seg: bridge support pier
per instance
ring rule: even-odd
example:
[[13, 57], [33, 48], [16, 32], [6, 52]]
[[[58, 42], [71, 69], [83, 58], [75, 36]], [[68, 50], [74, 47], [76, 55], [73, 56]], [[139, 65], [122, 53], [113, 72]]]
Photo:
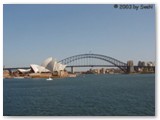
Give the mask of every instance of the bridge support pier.
[[71, 69], [71, 73], [74, 73], [74, 67], [72, 65]]
[[134, 73], [135, 71], [134, 72], [134, 67], [132, 66], [127, 66], [127, 73]]

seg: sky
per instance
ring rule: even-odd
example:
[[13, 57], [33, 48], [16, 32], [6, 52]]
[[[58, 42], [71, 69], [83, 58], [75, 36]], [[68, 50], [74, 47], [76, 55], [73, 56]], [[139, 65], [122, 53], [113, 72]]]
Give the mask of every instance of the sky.
[[41, 64], [43, 60], [49, 57], [53, 57], [59, 60], [75, 55], [86, 53], [91, 53], [100, 54], [112, 57], [126, 63], [129, 60], [133, 60], [135, 65], [139, 60], [144, 61], [151, 61], [155, 62], [156, 58], [156, 49], [155, 8], [151, 9], [141, 9], [137, 10], [133, 9], [124, 9], [114, 8], [114, 5], [97, 4], [91, 5], [88, 4], [84, 5], [77, 5], [39, 4], [22, 4], [4, 4], [3, 7], [3, 63], [5, 67], [17, 67], [28, 66], [31, 64]]

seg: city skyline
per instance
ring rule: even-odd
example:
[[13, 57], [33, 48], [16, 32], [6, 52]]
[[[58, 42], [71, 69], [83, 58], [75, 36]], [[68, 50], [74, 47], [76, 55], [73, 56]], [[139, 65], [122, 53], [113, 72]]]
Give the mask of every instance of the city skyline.
[[97, 53], [109, 56], [125, 62], [129, 60], [133, 60], [135, 65], [139, 61], [151, 61], [155, 62], [156, 41], [155, 22], [155, 8], [146, 10], [123, 10], [114, 8], [114, 5], [50, 5], [26, 5], [15, 5], [11, 5], [7, 4], [9, 5], [4, 5], [4, 40], [3, 44], [4, 48], [3, 57], [4, 64], [6, 67], [25, 66], [29, 66], [29, 64], [34, 63], [40, 64], [42, 60], [43, 60], [50, 56], [54, 57], [59, 60], [75, 55], [79, 54], [88, 53]]

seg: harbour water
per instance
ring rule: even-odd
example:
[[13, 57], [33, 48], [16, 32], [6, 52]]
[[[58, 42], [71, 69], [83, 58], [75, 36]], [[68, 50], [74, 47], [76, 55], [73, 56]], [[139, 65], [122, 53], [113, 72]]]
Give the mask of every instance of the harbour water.
[[48, 115], [57, 116], [155, 116], [155, 74], [140, 74], [132, 75], [120, 74], [115, 75], [91, 75], [79, 76], [75, 78], [69, 78], [55, 79], [51, 81], [47, 81], [46, 79], [3, 79], [3, 111], [4, 116], [39, 116], [50, 116]]

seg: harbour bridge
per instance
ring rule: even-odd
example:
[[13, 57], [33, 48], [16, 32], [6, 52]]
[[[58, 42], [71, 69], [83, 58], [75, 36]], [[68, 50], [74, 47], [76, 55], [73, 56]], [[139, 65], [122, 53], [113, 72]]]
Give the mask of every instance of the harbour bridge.
[[71, 69], [72, 74], [74, 72], [74, 68], [77, 67], [117, 67], [122, 70], [122, 71], [127, 72], [127, 64], [121, 61], [111, 57], [103, 55], [97, 54], [80, 54], [78, 55], [72, 56], [64, 59], [60, 61], [59, 62], [63, 64], [64, 64], [68, 65], [65, 67], [70, 67]]

